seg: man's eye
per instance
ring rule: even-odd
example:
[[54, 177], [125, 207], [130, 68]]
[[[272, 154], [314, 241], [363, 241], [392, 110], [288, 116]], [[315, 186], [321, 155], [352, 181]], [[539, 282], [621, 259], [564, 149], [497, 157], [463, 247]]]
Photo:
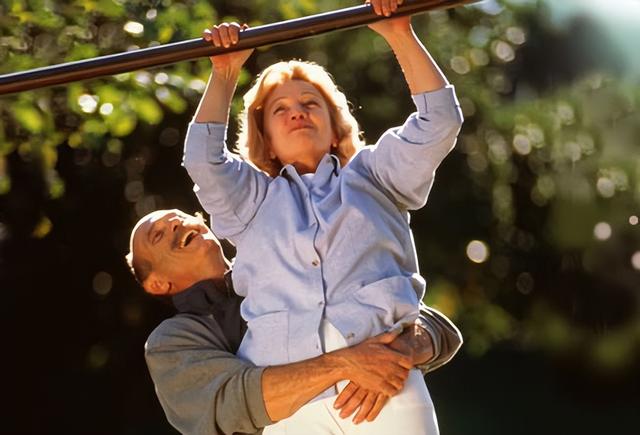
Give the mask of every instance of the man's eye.
[[163, 237], [163, 233], [160, 231], [158, 231], [154, 234], [153, 239], [153, 244], [155, 244], [159, 242], [162, 238]]

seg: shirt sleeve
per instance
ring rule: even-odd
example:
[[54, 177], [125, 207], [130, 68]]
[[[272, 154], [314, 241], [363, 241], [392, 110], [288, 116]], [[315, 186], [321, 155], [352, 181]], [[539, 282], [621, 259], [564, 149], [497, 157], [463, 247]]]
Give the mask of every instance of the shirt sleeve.
[[237, 155], [228, 151], [226, 145], [226, 125], [215, 123], [197, 123], [193, 122], [189, 125], [185, 142], [183, 165], [194, 183], [194, 190], [202, 206], [212, 217], [212, 229], [219, 238], [232, 238], [244, 230], [255, 215], [265, 196], [270, 177], [243, 160]]
[[434, 348], [434, 355], [430, 360], [416, 367], [425, 374], [438, 368], [449, 362], [456, 354], [462, 345], [463, 341], [462, 335], [458, 328], [442, 313], [420, 302], [420, 314], [416, 322], [427, 331], [431, 337]]
[[145, 358], [161, 405], [169, 422], [182, 434], [222, 435], [238, 433], [248, 434], [261, 433], [261, 428], [273, 423], [268, 416], [263, 401], [261, 381], [263, 368], [257, 368], [230, 353], [221, 330], [212, 319], [203, 316], [179, 315], [163, 322], [152, 332], [145, 346]]
[[370, 177], [400, 205], [409, 210], [417, 209], [425, 205], [437, 168], [454, 146], [463, 121], [463, 116], [452, 85], [438, 90], [419, 94], [412, 97], [417, 109], [415, 113], [411, 114], [402, 126], [390, 129], [382, 135], [376, 144], [361, 151], [354, 159], [356, 165], [360, 164]]

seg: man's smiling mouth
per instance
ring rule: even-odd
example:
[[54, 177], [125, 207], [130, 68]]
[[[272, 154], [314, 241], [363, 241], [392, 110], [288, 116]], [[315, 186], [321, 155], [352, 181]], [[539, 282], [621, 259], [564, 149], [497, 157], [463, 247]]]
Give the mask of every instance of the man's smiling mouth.
[[198, 232], [194, 230], [189, 230], [183, 237], [180, 241], [180, 245], [179, 243], [180, 248], [183, 248], [189, 245], [194, 238], [199, 234]]

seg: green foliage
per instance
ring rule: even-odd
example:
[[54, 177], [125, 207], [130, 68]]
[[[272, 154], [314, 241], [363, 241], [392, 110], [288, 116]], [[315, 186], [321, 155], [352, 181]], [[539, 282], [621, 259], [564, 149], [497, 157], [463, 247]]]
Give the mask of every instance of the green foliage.
[[[457, 8], [414, 18], [414, 27], [456, 88], [466, 119], [457, 148], [435, 181], [433, 205], [412, 221], [430, 220], [444, 235], [415, 233], [425, 273], [434, 280], [426, 299], [462, 324], [470, 352], [480, 355], [498, 342], [511, 341], [552, 352], [573, 352], [607, 371], [626, 366], [640, 347], [637, 311], [618, 319], [609, 319], [611, 335], [604, 336], [591, 326], [592, 319], [572, 311], [573, 295], [568, 289], [615, 287], [638, 307], [640, 279], [630, 260], [640, 245], [639, 227], [630, 223], [629, 216], [640, 214], [640, 159], [637, 146], [640, 135], [640, 84], [604, 64], [586, 68], [573, 76], [563, 73], [562, 59], [551, 62], [540, 42], [563, 31], [553, 26], [542, 2], [514, 1], [498, 2], [493, 10], [488, 5]], [[142, 168], [119, 160], [134, 145], [132, 135], [148, 127], [158, 128], [196, 105], [209, 75], [209, 61], [205, 59], [0, 98], [0, 195], [9, 193], [11, 186], [6, 156], [16, 152], [23, 160], [40, 165], [51, 200], [64, 199], [65, 183], [56, 173], [57, 153], [61, 147], [96, 151], [105, 166], [126, 166], [128, 181], [137, 183], [133, 200], [139, 213], [155, 201], [144, 193]], [[10, 0], [0, 7], [0, 74], [195, 37], [222, 16], [255, 25], [350, 6], [334, 0], [292, 2], [176, 0], [153, 1], [77, 0], [62, 2]], [[370, 142], [411, 109], [404, 79], [385, 43], [363, 28], [256, 51], [240, 79], [239, 93], [243, 92], [260, 69], [282, 58], [302, 57], [325, 64], [349, 98]], [[480, 264], [470, 262], [464, 248], [475, 238], [490, 247], [489, 259]], [[45, 217], [34, 230], [34, 237], [47, 237], [52, 223]], [[573, 54], [592, 50], [576, 41]], [[232, 112], [240, 111], [241, 99], [235, 96]], [[598, 306], [598, 297], [588, 303]]]

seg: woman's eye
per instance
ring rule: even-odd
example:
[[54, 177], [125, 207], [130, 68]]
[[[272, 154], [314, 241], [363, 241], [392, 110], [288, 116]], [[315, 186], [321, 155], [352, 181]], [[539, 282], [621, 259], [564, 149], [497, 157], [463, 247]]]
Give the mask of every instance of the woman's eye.
[[273, 114], [277, 114], [283, 111], [285, 109], [281, 106], [279, 106], [274, 109]]
[[313, 101], [308, 101], [303, 104], [308, 107], [314, 106], [318, 106], [318, 103], [317, 102], [312, 100]]

